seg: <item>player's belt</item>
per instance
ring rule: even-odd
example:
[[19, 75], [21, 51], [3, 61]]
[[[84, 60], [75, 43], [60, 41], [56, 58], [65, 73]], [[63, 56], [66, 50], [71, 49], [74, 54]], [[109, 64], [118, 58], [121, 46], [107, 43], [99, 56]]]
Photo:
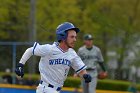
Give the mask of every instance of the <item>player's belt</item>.
[[[48, 87], [53, 88], [54, 88], [54, 85], [48, 84], [47, 85]], [[57, 87], [56, 90], [59, 91], [61, 90], [61, 87]], [[43, 84], [43, 82], [44, 81], [40, 80], [40, 84]]]
[[96, 70], [94, 68], [88, 68], [86, 69], [87, 71]]

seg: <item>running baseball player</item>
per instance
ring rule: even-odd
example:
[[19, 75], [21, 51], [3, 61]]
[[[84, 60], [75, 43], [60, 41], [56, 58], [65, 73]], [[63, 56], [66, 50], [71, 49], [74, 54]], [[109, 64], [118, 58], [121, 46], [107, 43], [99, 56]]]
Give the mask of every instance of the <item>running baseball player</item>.
[[97, 66], [98, 62], [104, 72], [105, 75], [107, 75], [106, 69], [103, 62], [104, 60], [100, 50], [97, 46], [93, 45], [93, 39], [92, 35], [88, 34], [87, 33], [84, 37], [84, 46], [80, 47], [78, 51], [78, 54], [81, 58], [87, 67], [86, 69], [89, 74], [91, 75], [92, 79], [91, 83], [87, 84], [82, 81], [83, 91], [85, 93], [87, 93], [88, 90], [88, 93], [96, 93], [95, 90], [96, 90], [97, 78], [98, 73], [97, 72]]
[[76, 41], [76, 36], [77, 34], [80, 30], [73, 25], [72, 23], [66, 22], [59, 25], [56, 30], [56, 34], [58, 43], [55, 43], [51, 45], [49, 44], [41, 45], [36, 42], [35, 42], [33, 47], [27, 49], [23, 55], [17, 66], [15, 71], [18, 76], [23, 77], [24, 75], [24, 66], [27, 60], [33, 55], [40, 56], [41, 58], [39, 64], [39, 69], [41, 77], [40, 83], [37, 88], [36, 91], [36, 93], [59, 93], [63, 85], [69, 71], [70, 66], [75, 70], [78, 75], [80, 75], [83, 80], [87, 83], [91, 82], [91, 77], [86, 71], [86, 66], [81, 59], [72, 48], [73, 48]]

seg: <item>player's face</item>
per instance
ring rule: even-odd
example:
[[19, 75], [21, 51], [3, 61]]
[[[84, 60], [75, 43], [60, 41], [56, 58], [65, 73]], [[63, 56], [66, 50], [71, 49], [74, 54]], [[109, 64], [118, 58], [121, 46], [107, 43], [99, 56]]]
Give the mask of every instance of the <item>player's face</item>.
[[87, 45], [85, 46], [89, 48], [92, 47], [93, 43], [93, 40], [84, 40], [84, 44]]
[[75, 31], [74, 30], [70, 30], [69, 29], [68, 34], [66, 41], [66, 45], [70, 48], [73, 48], [75, 44], [76, 40], [76, 36], [77, 36]]

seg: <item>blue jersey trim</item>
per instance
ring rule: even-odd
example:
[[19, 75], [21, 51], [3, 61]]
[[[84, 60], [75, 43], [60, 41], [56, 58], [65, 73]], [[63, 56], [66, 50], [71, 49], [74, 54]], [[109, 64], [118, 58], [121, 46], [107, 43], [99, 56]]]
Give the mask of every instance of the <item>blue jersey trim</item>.
[[82, 70], [87, 66], [85, 64], [84, 66], [77, 70], [76, 73]]
[[34, 51], [37, 45], [37, 42], [35, 42], [35, 44], [33, 48], [33, 51], [32, 52], [34, 56]]
[[64, 53], [66, 52], [64, 51], [58, 46], [56, 46], [58, 49]]
[[59, 42], [54, 42], [54, 43], [57, 47], [59, 44]]

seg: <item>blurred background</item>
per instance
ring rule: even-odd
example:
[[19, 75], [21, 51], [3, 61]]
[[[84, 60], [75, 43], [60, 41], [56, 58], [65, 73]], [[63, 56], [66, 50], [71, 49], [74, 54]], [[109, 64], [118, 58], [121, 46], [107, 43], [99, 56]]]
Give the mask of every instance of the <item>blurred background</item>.
[[[22, 55], [27, 48], [33, 45], [33, 42], [37, 41], [42, 44], [48, 43], [52, 43], [55, 39], [55, 31], [57, 26], [61, 23], [67, 21], [71, 22], [80, 28], [81, 32], [78, 35], [78, 39], [75, 48], [76, 52], [79, 47], [83, 45], [83, 35], [88, 33], [93, 35], [95, 39], [93, 41], [95, 45], [99, 46], [103, 54], [104, 59], [108, 69], [109, 75], [108, 79], [113, 80], [121, 80], [130, 82], [140, 83], [140, 25], [139, 27], [140, 21], [140, 0], [66, 0], [7, 0], [0, 0], [0, 72], [1, 82], [6, 83], [10, 83], [17, 84], [16, 78], [14, 72], [16, 64], [18, 63]], [[28, 79], [32, 79], [29, 77], [33, 75], [39, 74], [38, 69], [38, 64], [39, 58], [33, 56], [27, 63], [25, 67], [25, 71], [28, 75], [27, 74]], [[5, 73], [10, 73], [11, 77], [10, 81], [5, 80], [4, 76], [8, 74]], [[69, 76], [71, 76], [73, 72], [71, 69]]]

